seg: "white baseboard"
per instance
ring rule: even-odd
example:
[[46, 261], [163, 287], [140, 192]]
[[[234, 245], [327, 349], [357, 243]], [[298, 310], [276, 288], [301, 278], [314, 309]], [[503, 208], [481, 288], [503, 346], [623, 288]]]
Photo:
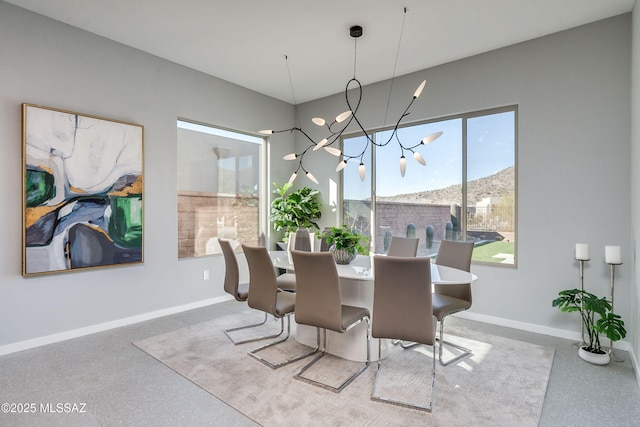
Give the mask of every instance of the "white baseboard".
[[[543, 326], [535, 324], [527, 323], [475, 313], [468, 311], [455, 313], [455, 316], [462, 318], [516, 329], [555, 337], [578, 341], [580, 338], [580, 333], [577, 331], [571, 331]], [[627, 341], [622, 340], [614, 343], [614, 348], [626, 351], [630, 351], [631, 347]]]
[[223, 302], [233, 298], [226, 294], [225, 296], [213, 298], [183, 305], [168, 308], [112, 321], [102, 323], [72, 330], [0, 346], [0, 356], [46, 345], [96, 333], [153, 319]]
[[632, 346], [628, 346], [630, 347], [628, 351], [629, 356], [633, 366], [634, 372], [636, 376], [637, 383], [640, 385], [640, 374], [638, 371], [638, 364], [635, 362], [637, 361], [635, 353]]

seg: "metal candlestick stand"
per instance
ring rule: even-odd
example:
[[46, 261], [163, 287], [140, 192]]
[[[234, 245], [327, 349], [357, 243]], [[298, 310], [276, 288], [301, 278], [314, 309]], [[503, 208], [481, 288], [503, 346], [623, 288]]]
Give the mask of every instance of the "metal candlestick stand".
[[[612, 313], [614, 309], [614, 287], [615, 265], [622, 265], [622, 263], [608, 263], [610, 266], [610, 272], [611, 294], [611, 308]], [[614, 353], [613, 342], [614, 341], [610, 340], [610, 344], [609, 353], [611, 360], [617, 362], [621, 362], [625, 360]]]
[[[577, 259], [579, 262], [580, 284], [580, 288], [581, 292], [584, 292], [584, 262], [590, 259]], [[580, 316], [581, 333], [580, 337], [580, 341], [574, 344], [574, 347], [580, 348], [585, 345], [584, 338], [584, 323], [582, 320], [582, 316]], [[580, 298], [581, 300], [581, 313], [582, 311], [582, 300], [583, 294]]]

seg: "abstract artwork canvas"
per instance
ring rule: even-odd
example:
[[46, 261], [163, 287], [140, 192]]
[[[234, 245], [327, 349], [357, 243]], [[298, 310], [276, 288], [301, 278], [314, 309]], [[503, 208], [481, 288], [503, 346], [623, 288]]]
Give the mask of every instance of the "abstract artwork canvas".
[[133, 124], [23, 103], [23, 276], [143, 262], [143, 126]]

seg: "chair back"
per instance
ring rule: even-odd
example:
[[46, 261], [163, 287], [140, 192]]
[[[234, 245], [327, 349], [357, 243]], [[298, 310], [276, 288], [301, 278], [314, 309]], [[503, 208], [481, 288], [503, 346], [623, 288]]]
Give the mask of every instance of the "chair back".
[[247, 261], [249, 272], [249, 288], [248, 305], [252, 308], [280, 317], [276, 312], [276, 301], [277, 287], [275, 270], [266, 247], [250, 246], [243, 244], [242, 247]]
[[419, 242], [418, 238], [407, 238], [399, 236], [392, 236], [387, 253], [388, 256], [405, 257], [416, 257]]
[[435, 329], [437, 321], [433, 315], [432, 310], [431, 272], [429, 257], [393, 257], [376, 255], [374, 259], [374, 296], [372, 318], [372, 336], [376, 338], [383, 338], [405, 340], [429, 345], [433, 345], [435, 341]]
[[326, 252], [330, 250], [330, 246], [327, 241], [327, 237], [325, 236], [324, 235], [330, 233], [331, 229], [331, 227], [325, 227], [322, 233], [323, 237], [321, 237], [320, 248], [319, 250], [322, 252]]
[[314, 326], [340, 332], [344, 329], [342, 325], [342, 306], [340, 282], [332, 252], [313, 252], [291, 251], [296, 277], [296, 296], [295, 319], [296, 323]]
[[218, 241], [222, 250], [225, 262], [224, 291], [234, 296], [235, 300], [242, 301], [239, 297], [238, 291], [239, 281], [239, 270], [237, 260], [234, 252], [229, 241], [218, 238]]
[[[474, 247], [474, 242], [442, 240], [437, 254], [435, 263], [439, 265], [450, 267], [469, 272], [471, 265], [471, 260]], [[471, 284], [461, 284], [459, 285], [434, 285], [434, 291], [439, 294], [461, 299], [472, 303]]]

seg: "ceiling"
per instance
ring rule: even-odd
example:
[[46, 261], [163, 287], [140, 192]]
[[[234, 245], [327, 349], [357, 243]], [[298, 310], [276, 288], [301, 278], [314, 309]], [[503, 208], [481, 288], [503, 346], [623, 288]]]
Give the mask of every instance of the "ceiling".
[[[300, 103], [341, 92], [354, 73], [363, 85], [380, 81], [631, 11], [635, 0], [406, 0], [401, 2], [389, 0], [63, 0], [4, 0], [13, 4], [166, 59], [291, 103]], [[349, 27], [361, 24], [365, 33], [356, 43], [349, 35]]]

